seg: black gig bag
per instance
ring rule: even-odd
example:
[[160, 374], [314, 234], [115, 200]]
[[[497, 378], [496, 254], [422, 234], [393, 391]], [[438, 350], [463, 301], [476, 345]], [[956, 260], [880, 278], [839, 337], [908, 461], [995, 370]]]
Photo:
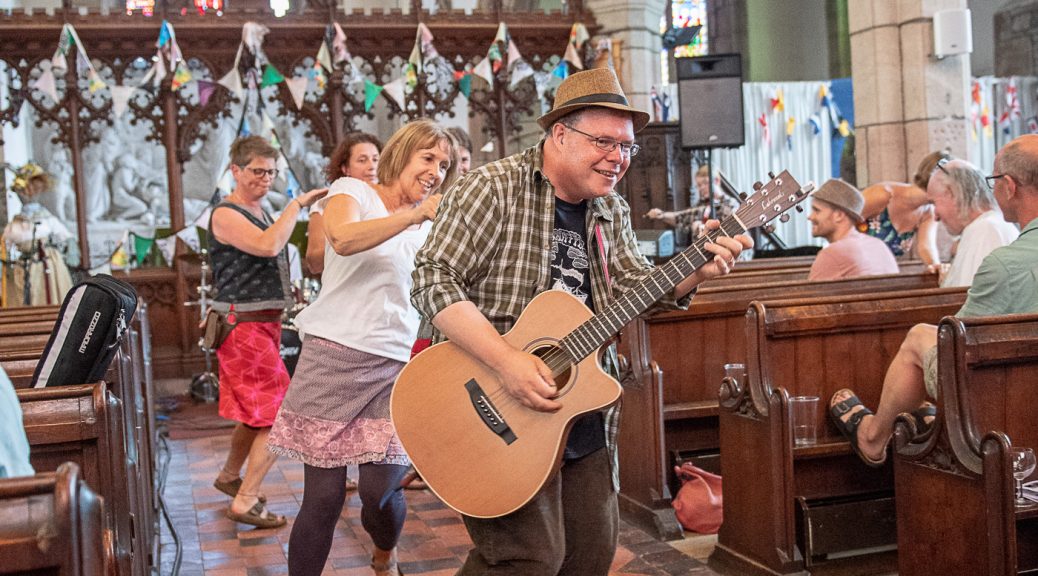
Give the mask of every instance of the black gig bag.
[[72, 288], [65, 297], [55, 326], [34, 373], [32, 384], [34, 388], [90, 383], [103, 379], [137, 309], [137, 293], [131, 285], [107, 275], [100, 274], [86, 279]]

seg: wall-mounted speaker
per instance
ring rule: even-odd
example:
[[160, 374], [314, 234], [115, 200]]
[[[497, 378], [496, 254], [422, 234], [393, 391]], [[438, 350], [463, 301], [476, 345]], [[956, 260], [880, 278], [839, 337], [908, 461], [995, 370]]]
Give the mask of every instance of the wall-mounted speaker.
[[972, 38], [971, 11], [967, 9], [958, 9], [956, 10], [944, 10], [935, 12], [933, 16], [934, 56], [938, 58], [955, 55], [972, 53]]
[[741, 56], [737, 54], [720, 54], [706, 56], [676, 59], [680, 113], [681, 146], [685, 148], [721, 148], [742, 146], [745, 141], [743, 110]]

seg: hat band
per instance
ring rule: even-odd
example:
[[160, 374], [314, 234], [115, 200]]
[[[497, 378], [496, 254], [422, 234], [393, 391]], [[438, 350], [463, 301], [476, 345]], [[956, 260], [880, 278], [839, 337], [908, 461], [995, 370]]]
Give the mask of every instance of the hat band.
[[629, 106], [627, 99], [622, 95], [610, 93], [596, 93], [571, 99], [559, 105], [558, 107], [580, 104], [609, 103]]

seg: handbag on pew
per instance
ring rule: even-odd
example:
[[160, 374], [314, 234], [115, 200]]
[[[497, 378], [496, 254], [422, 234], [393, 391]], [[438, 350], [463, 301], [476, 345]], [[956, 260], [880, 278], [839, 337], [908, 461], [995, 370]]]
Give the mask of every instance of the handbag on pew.
[[689, 461], [679, 467], [675, 466], [674, 471], [682, 484], [672, 501], [672, 505], [679, 523], [686, 529], [703, 534], [712, 534], [717, 533], [723, 519], [722, 477], [708, 472], [692, 465]]
[[73, 287], [66, 295], [61, 307], [57, 321], [34, 372], [32, 383], [33, 388], [90, 383], [103, 379], [137, 309], [137, 293], [130, 284], [104, 274], [88, 278]]

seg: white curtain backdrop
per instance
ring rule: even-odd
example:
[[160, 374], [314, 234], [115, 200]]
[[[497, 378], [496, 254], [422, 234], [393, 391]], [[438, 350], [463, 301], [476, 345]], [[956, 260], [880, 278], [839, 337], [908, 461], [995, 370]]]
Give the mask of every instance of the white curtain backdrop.
[[[821, 106], [820, 90], [823, 86], [829, 91], [829, 82], [747, 83], [743, 84], [745, 143], [741, 148], [713, 151], [714, 170], [720, 169], [737, 189], [752, 195], [752, 186], [755, 181], [768, 182], [768, 171], [778, 174], [785, 169], [803, 186], [812, 181], [818, 186], [832, 176], [831, 142], [832, 127], [828, 108]], [[806, 220], [810, 201], [804, 201], [805, 213], [789, 212], [791, 217], [787, 223], [773, 222], [778, 236], [790, 247], [808, 245], [822, 245], [822, 240], [811, 238], [810, 223]], [[781, 90], [784, 101], [784, 111], [773, 109], [771, 100]], [[794, 122], [791, 138], [787, 141], [787, 123], [792, 118]], [[769, 139], [764, 139], [764, 128], [759, 119], [763, 116], [767, 123]], [[818, 124], [817, 133], [811, 122], [812, 117]]]

